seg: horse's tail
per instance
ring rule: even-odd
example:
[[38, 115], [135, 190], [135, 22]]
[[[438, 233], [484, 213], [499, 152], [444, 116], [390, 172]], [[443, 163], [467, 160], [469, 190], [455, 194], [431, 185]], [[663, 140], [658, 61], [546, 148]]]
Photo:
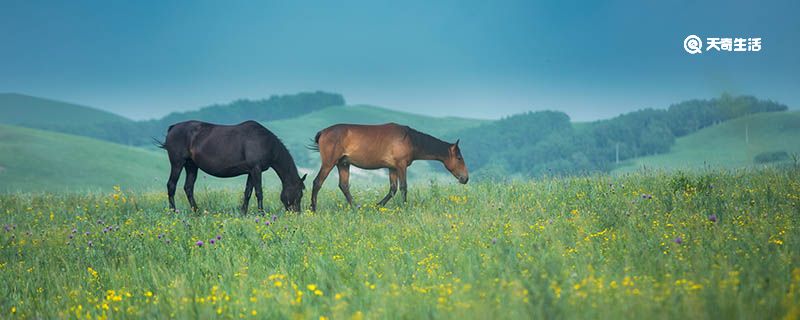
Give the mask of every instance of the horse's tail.
[[162, 149], [166, 149], [166, 147], [165, 142], [163, 142], [154, 137], [151, 137], [155, 146]]
[[[151, 137], [155, 146], [162, 149], [166, 149], [166, 140], [163, 142], [154, 137]], [[172, 130], [175, 125], [173, 124], [168, 127], [167, 133]]]
[[313, 151], [319, 152], [319, 139], [322, 133], [322, 131], [318, 131], [313, 140], [313, 144], [307, 145], [306, 148]]

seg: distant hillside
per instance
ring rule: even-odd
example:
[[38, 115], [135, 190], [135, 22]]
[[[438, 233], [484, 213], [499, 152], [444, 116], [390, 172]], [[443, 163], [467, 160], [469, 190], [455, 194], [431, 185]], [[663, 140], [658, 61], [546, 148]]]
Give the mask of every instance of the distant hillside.
[[754, 158], [759, 155], [774, 152], [784, 152], [789, 155], [800, 154], [800, 111], [790, 111], [749, 115], [700, 130], [692, 134], [677, 139], [675, 144], [668, 153], [637, 158], [627, 162], [625, 166], [613, 171], [619, 173], [634, 171], [644, 167], [652, 169], [699, 169], [709, 166], [717, 168], [736, 168], [756, 165]]
[[199, 120], [225, 124], [233, 124], [249, 120], [269, 121], [294, 117], [331, 106], [344, 105], [345, 101], [342, 95], [318, 91], [288, 95], [274, 95], [267, 99], [253, 100], [239, 100], [226, 104], [209, 106], [195, 111], [172, 113], [160, 119], [143, 121], [134, 121], [111, 113], [88, 107], [17, 94], [0, 94], [0, 124], [8, 124], [84, 136], [127, 145], [146, 146], [152, 144], [152, 137], [160, 138], [164, 136], [169, 125], [186, 120]]
[[[28, 128], [0, 125], [0, 192], [33, 191], [65, 191], [110, 190], [115, 185], [131, 188], [153, 190], [165, 190], [166, 179], [169, 172], [169, 165], [164, 151], [156, 152], [83, 137]], [[201, 174], [198, 178], [198, 189], [226, 187], [243, 188], [244, 182], [243, 178], [231, 179], [217, 179]], [[266, 186], [277, 186], [277, 180], [273, 174], [265, 174]], [[183, 192], [179, 191], [180, 198], [184, 197]]]
[[35, 191], [95, 188], [109, 189], [114, 185], [119, 185], [139, 187], [164, 184], [169, 167], [165, 156], [139, 148], [129, 147], [82, 137], [33, 129], [9, 126], [0, 126], [0, 166], [4, 167], [0, 175], [0, 191]]
[[197, 110], [184, 112], [174, 112], [158, 120], [159, 124], [165, 128], [174, 123], [189, 120], [196, 120], [226, 124], [234, 124], [249, 120], [264, 121], [271, 121], [289, 118], [305, 114], [331, 106], [341, 106], [346, 104], [345, 99], [339, 94], [317, 91], [294, 94], [280, 95], [274, 95], [267, 99], [250, 100], [244, 99], [225, 104], [208, 106]]
[[462, 152], [480, 175], [501, 178], [511, 175], [533, 176], [571, 174], [612, 171], [617, 165], [615, 160], [623, 161], [649, 155], [668, 153], [674, 144], [675, 139], [695, 132], [709, 126], [752, 114], [787, 110], [787, 106], [768, 100], [760, 100], [751, 96], [736, 96], [724, 95], [719, 98], [704, 100], [690, 100], [675, 104], [666, 109], [644, 109], [628, 113], [609, 119], [573, 125], [566, 113], [555, 111], [548, 111], [519, 114], [473, 128], [466, 129], [453, 135], [463, 137]]
[[0, 124], [4, 124], [43, 128], [50, 126], [67, 124], [78, 125], [91, 125], [106, 122], [133, 122], [128, 119], [108, 112], [80, 105], [14, 93], [0, 93]]

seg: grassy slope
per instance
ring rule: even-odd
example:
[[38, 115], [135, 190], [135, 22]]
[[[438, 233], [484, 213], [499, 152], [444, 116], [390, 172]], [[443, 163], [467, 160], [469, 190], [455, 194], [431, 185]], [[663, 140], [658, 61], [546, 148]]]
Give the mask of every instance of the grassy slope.
[[[324, 190], [318, 214], [278, 214], [277, 219], [265, 226], [266, 217], [232, 215], [239, 193], [214, 192], [198, 200], [208, 214], [169, 214], [164, 210], [165, 194], [123, 191], [115, 197], [99, 194], [0, 195], [0, 224], [8, 225], [9, 231], [0, 230], [0, 312], [8, 316], [13, 307], [18, 318], [112, 318], [249, 318], [354, 319], [794, 319], [800, 310], [800, 222], [798, 212], [800, 171], [794, 170], [766, 170], [754, 172], [712, 173], [703, 178], [690, 175], [692, 186], [675, 188], [674, 180], [686, 178], [677, 174], [638, 174], [622, 177], [598, 176], [498, 184], [485, 183], [412, 189], [407, 206], [392, 201], [387, 208], [342, 209], [338, 190]], [[383, 192], [355, 190], [356, 198], [378, 199]], [[219, 235], [222, 239], [212, 246], [209, 240]]]
[[[163, 189], [170, 169], [164, 152], [124, 146], [94, 139], [59, 133], [19, 127], [0, 125], [0, 184], [0, 192], [17, 191], [75, 191], [109, 189], [116, 184], [129, 188], [156, 190]], [[206, 187], [237, 187], [245, 182], [241, 179], [212, 179], [202, 173], [198, 178], [198, 187], [201, 191]], [[275, 179], [265, 176], [267, 185], [276, 183]]]
[[[706, 128], [687, 136], [679, 138], [669, 153], [638, 158], [630, 161], [628, 165], [613, 171], [617, 173], [628, 172], [637, 170], [643, 166], [650, 168], [679, 169], [695, 169], [710, 166], [718, 168], [734, 168], [754, 165], [753, 157], [762, 152], [783, 150], [789, 153], [800, 153], [800, 111], [756, 114], [728, 121], [718, 125]], [[745, 140], [745, 133], [747, 127], [749, 134], [749, 144]]]
[[61, 190], [69, 188], [109, 188], [116, 184], [139, 187], [157, 180], [167, 172], [168, 166], [164, 156], [138, 148], [128, 147], [93, 139], [58, 133], [11, 126], [0, 126], [0, 164], [4, 169], [0, 176], [0, 190]]
[[49, 124], [61, 124], [66, 123], [79, 125], [84, 124], [104, 122], [129, 122], [130, 120], [112, 113], [88, 107], [69, 103], [12, 93], [2, 93], [0, 96], [0, 123], [7, 124], [18, 124], [29, 125], [38, 127], [45, 126]]

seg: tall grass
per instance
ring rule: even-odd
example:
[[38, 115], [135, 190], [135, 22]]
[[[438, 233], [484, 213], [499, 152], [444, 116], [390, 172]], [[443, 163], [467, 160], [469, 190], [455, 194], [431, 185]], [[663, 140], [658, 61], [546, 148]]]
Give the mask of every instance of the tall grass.
[[271, 213], [242, 216], [235, 211], [241, 196], [239, 190], [197, 192], [203, 212], [168, 213], [163, 193], [129, 193], [124, 187], [95, 194], [0, 195], [0, 283], [0, 318], [106, 317], [247, 318], [670, 318], [797, 318], [800, 313], [800, 245], [797, 235], [800, 218], [800, 173], [796, 169], [692, 173], [641, 173], [618, 177], [598, 176], [462, 185], [412, 185], [406, 206], [394, 200], [385, 209], [372, 206], [387, 190], [353, 188], [358, 208], [348, 208], [335, 188], [323, 189], [319, 213], [287, 214], [279, 210], [275, 189], [266, 191]]

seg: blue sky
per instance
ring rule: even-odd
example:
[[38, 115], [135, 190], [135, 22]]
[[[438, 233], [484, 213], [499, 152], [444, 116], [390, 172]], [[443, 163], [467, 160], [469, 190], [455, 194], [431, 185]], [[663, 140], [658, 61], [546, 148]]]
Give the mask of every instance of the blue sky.
[[[549, 2], [462, 1], [278, 2], [253, 1], [0, 1], [0, 92], [17, 92], [75, 102], [104, 109], [136, 119], [153, 118], [169, 113], [233, 100], [312, 90], [341, 92], [350, 103], [366, 103], [423, 114], [494, 118], [529, 110], [560, 109], [579, 121], [603, 118], [645, 107], [662, 107], [685, 99], [715, 97], [723, 92], [750, 94], [779, 101], [794, 107], [800, 106], [800, 25], [798, 1], [620, 1], [598, 2], [559, 1]], [[683, 40], [689, 33], [704, 37], [762, 37], [762, 52], [753, 53], [709, 52], [692, 56], [683, 51]]]

